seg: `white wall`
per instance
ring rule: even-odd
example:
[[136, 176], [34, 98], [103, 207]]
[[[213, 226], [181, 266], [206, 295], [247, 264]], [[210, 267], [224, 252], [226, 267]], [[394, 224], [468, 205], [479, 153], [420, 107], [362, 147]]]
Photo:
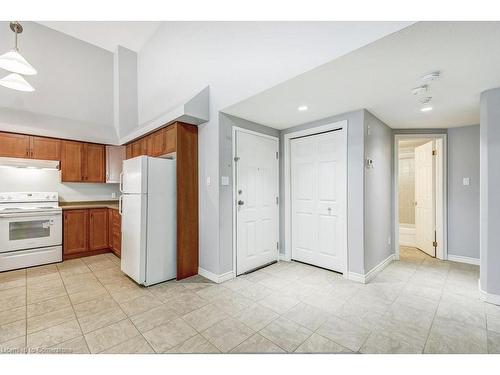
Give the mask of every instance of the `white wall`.
[[[479, 206], [480, 194], [480, 175], [479, 171], [480, 165], [480, 145], [479, 136], [480, 130], [479, 125], [470, 126], [448, 129], [448, 254], [479, 259], [479, 224], [480, 210]], [[470, 186], [463, 186], [463, 177], [470, 177]]]
[[364, 138], [365, 158], [373, 159], [373, 168], [368, 169], [364, 168], [364, 251], [365, 257], [364, 262], [365, 274], [394, 253], [393, 246], [394, 241], [393, 230], [393, 214], [392, 197], [393, 187], [392, 183], [393, 157], [393, 142], [392, 129], [369, 112], [365, 110], [364, 122], [365, 140]]
[[[408, 23], [374, 22], [164, 22], [138, 55], [138, 79], [139, 123], [144, 124], [177, 106], [205, 87], [210, 85], [210, 121], [199, 127], [200, 267], [217, 274], [220, 272], [219, 211], [219, 135], [218, 112], [223, 109], [261, 91], [371, 42], [404, 27]], [[207, 186], [207, 178], [210, 178], [211, 184]]]
[[[113, 124], [113, 54], [105, 50], [53, 30], [33, 22], [22, 22], [24, 31], [19, 37], [19, 48], [21, 53], [38, 71], [38, 75], [25, 77], [36, 88], [35, 92], [27, 93], [0, 87], [0, 130], [12, 131], [113, 144], [117, 139]], [[0, 26], [0, 54], [13, 48], [14, 34], [10, 31], [9, 22], [1, 21]], [[9, 73], [0, 69], [0, 78]]]
[[60, 171], [56, 170], [29, 169], [21, 168], [10, 168], [0, 167], [0, 192], [15, 192], [30, 191], [53, 192], [58, 192], [60, 201], [85, 201], [106, 200], [117, 199], [112, 197], [112, 193], [115, 193], [117, 198], [119, 194], [118, 184], [69, 183], [61, 183]]

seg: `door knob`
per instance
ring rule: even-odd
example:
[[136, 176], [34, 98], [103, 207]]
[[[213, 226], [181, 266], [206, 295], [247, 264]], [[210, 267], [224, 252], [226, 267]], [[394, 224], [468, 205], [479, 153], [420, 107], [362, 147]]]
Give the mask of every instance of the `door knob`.
[[240, 206], [244, 205], [244, 201], [240, 200], [237, 201], [239, 202], [237, 202], [239, 206]]

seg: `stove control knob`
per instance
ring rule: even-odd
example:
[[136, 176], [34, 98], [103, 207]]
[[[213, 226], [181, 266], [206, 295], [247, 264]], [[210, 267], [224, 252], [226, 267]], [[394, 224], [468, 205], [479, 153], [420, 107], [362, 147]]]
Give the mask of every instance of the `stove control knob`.
[[12, 196], [8, 196], [7, 198], [8, 200], [12, 200]]
[[51, 197], [48, 195], [44, 198], [49, 199]]

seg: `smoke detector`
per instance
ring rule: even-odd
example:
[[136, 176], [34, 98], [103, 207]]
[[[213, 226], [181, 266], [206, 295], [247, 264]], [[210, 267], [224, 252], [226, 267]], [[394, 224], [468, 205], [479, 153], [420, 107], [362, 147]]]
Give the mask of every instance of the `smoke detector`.
[[419, 101], [421, 104], [425, 104], [430, 102], [432, 98], [433, 97], [428, 96], [427, 97], [423, 97], [419, 99]]
[[429, 82], [437, 80], [440, 78], [440, 71], [435, 71], [424, 75], [419, 79], [424, 82]]
[[422, 94], [426, 93], [427, 92], [429, 88], [428, 85], [423, 85], [416, 87], [411, 90], [411, 93], [416, 96]]

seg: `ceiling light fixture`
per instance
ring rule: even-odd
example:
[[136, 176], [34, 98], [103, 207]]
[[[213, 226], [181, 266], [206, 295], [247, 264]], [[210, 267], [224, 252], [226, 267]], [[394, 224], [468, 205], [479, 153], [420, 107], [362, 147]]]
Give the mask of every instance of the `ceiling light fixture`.
[[411, 93], [416, 96], [427, 92], [428, 90], [428, 85], [424, 85], [416, 87], [411, 90]]
[[300, 106], [297, 108], [299, 111], [306, 111], [308, 110], [308, 106], [304, 105]]
[[421, 110], [421, 112], [427, 112], [432, 111], [433, 107], [431, 106], [425, 106], [427, 107], [422, 107]]
[[19, 22], [10, 22], [10, 29], [15, 33], [15, 41], [14, 48], [0, 56], [0, 67], [13, 73], [1, 79], [0, 84], [5, 87], [21, 91], [34, 91], [34, 88], [19, 74], [28, 75], [36, 75], [37, 73], [36, 69], [30, 64], [27, 61], [19, 52], [18, 45], [18, 34], [23, 33], [23, 28]]
[[12, 73], [0, 79], [0, 85], [8, 88], [20, 91], [28, 92], [32, 92], [36, 90], [20, 75], [16, 73]]
[[427, 97], [423, 97], [419, 99], [419, 101], [421, 104], [425, 104], [429, 103], [432, 99], [432, 97], [428, 96]]
[[424, 75], [419, 79], [424, 82], [428, 82], [438, 80], [440, 77], [440, 71], [435, 71]]

